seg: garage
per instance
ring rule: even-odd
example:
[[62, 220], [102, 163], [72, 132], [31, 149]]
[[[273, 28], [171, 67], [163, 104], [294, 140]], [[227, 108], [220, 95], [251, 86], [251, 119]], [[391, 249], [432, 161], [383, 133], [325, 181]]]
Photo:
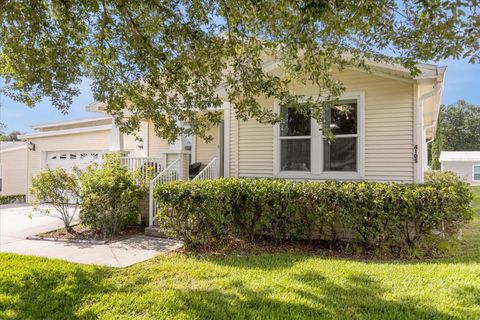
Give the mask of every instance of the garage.
[[47, 162], [48, 168], [54, 169], [57, 168], [62, 168], [70, 172], [74, 167], [76, 167], [82, 170], [95, 163], [101, 163], [105, 151], [57, 151], [53, 152], [47, 152]]

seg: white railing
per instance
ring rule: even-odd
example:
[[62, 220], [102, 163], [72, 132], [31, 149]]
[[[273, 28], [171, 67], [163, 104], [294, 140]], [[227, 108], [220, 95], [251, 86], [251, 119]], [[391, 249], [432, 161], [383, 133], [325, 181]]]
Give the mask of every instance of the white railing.
[[194, 180], [211, 179], [211, 180], [220, 178], [219, 177], [219, 173], [218, 162], [216, 157], [215, 156], [201, 172], [196, 176], [192, 179]]
[[156, 177], [162, 170], [163, 159], [159, 158], [143, 157], [121, 157], [121, 163], [131, 171], [138, 171], [140, 175], [140, 179], [143, 181], [148, 177]]
[[157, 204], [153, 196], [153, 192], [156, 185], [158, 184], [170, 182], [176, 180], [182, 179], [182, 172], [183, 168], [182, 163], [182, 158], [177, 158], [153, 179], [150, 181], [149, 188], [149, 225], [153, 227], [154, 218], [157, 213]]

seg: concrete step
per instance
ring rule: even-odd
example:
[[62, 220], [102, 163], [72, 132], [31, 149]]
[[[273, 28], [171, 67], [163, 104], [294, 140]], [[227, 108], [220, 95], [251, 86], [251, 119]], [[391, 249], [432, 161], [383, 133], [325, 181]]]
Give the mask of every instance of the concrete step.
[[151, 226], [145, 228], [145, 235], [153, 237], [166, 238], [168, 237], [160, 230], [158, 226]]

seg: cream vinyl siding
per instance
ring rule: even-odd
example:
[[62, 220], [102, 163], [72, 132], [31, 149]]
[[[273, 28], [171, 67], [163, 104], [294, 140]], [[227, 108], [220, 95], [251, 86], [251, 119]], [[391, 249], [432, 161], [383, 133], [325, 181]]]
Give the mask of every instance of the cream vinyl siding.
[[111, 130], [109, 130], [92, 132], [45, 137], [27, 139], [35, 144], [35, 151], [28, 151], [28, 186], [30, 189], [32, 177], [36, 176], [42, 170], [47, 169], [46, 160], [47, 152], [56, 151], [62, 151], [89, 150], [96, 151], [101, 150], [108, 151], [110, 146], [111, 134]]
[[[130, 157], [141, 157], [145, 156], [145, 152], [144, 150], [139, 148], [138, 145], [139, 145], [139, 141], [137, 141], [135, 135], [128, 135], [124, 134], [123, 137], [124, 149], [126, 153], [128, 153], [129, 158]], [[138, 135], [141, 139], [142, 137], [142, 132], [141, 129]]]
[[[250, 177], [271, 177], [273, 170], [273, 126], [268, 124], [262, 124], [256, 121], [252, 120], [247, 122], [239, 121], [239, 135], [238, 140], [239, 154], [238, 158], [239, 166], [239, 176]], [[263, 99], [259, 101], [261, 105], [268, 109], [273, 109], [273, 99]]]
[[[365, 153], [364, 157], [365, 175], [365, 180], [386, 181], [413, 182], [413, 132], [414, 128], [413, 115], [413, 83], [408, 83], [361, 72], [348, 70], [335, 75], [338, 80], [342, 81], [346, 88], [346, 92], [365, 92]], [[273, 125], [263, 125], [253, 120], [245, 122], [237, 122], [232, 111], [231, 122], [230, 174], [235, 175], [237, 169], [235, 144], [238, 140], [239, 155], [238, 160], [238, 176], [273, 177]], [[292, 91], [300, 95], [316, 95], [318, 92], [315, 86], [296, 85], [291, 87]], [[273, 100], [261, 100], [262, 106], [269, 109], [273, 108]]]
[[235, 109], [231, 108], [230, 112], [229, 125], [230, 130], [229, 131], [229, 135], [226, 142], [229, 144], [228, 153], [227, 157], [229, 157], [229, 167], [224, 170], [229, 172], [229, 176], [234, 177], [238, 177], [238, 167], [237, 163], [238, 157], [237, 158], [238, 152], [238, 126], [239, 122], [235, 116]]
[[152, 121], [149, 121], [148, 128], [148, 155], [149, 157], [158, 158], [162, 158], [163, 156], [162, 152], [164, 152], [169, 146], [168, 141], [157, 136], [154, 129], [154, 125]]
[[215, 127], [208, 130], [207, 135], [213, 136], [213, 140], [207, 143], [203, 138], [197, 137], [195, 139], [195, 161], [200, 162], [204, 165], [207, 165], [214, 157], [218, 157], [219, 143], [219, 127]]
[[0, 166], [2, 182], [2, 190], [0, 194], [4, 195], [21, 194], [27, 195], [28, 189], [28, 185], [27, 166], [28, 162], [27, 155], [28, 150], [26, 146], [22, 148], [13, 148], [16, 150], [7, 150], [0, 152]]

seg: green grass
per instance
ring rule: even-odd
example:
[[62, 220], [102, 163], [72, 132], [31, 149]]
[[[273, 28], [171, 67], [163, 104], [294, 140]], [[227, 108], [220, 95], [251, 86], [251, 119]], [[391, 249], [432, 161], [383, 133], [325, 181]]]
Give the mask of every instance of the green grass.
[[242, 318], [271, 319], [275, 318], [300, 319], [478, 319], [480, 315], [480, 187], [475, 189], [476, 218], [465, 230], [466, 247], [456, 256], [443, 260], [391, 262], [358, 261], [293, 254], [283, 254], [237, 257], [200, 258], [176, 254], [158, 257], [150, 261], [126, 269], [86, 266], [46, 259], [0, 253], [0, 319], [160, 319], [164, 318], [187, 319], [221, 319]]

